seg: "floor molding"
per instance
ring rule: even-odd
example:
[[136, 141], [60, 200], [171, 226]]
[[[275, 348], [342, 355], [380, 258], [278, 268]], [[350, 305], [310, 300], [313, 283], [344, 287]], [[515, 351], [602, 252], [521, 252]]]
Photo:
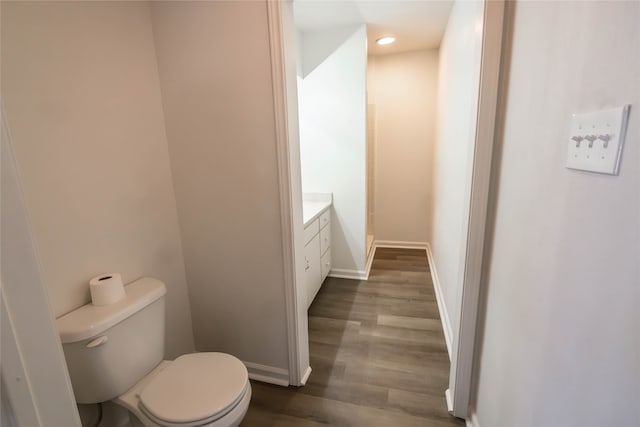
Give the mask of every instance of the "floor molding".
[[389, 248], [412, 249], [421, 249], [425, 250], [428, 246], [428, 243], [422, 242], [392, 241], [386, 241], [374, 240], [364, 270], [338, 269], [332, 269], [328, 275], [330, 277], [357, 280], [368, 280], [369, 275], [371, 270], [376, 249], [379, 248]]
[[448, 387], [445, 391], [445, 398], [446, 402], [447, 410], [451, 415], [453, 411], [453, 404], [451, 396], [451, 393], [449, 388]]
[[367, 280], [368, 275], [366, 271], [361, 270], [339, 269], [331, 269], [328, 275], [330, 277], [347, 279], [358, 280]]
[[305, 372], [302, 378], [301, 382], [302, 386], [306, 385], [307, 380], [308, 380], [310, 375], [312, 371], [312, 368], [309, 366]]
[[426, 249], [429, 243], [423, 242], [397, 241], [374, 240], [374, 249], [378, 247], [381, 248], [394, 248], [415, 249]]
[[365, 268], [365, 270], [366, 278], [363, 280], [368, 280], [373, 263], [373, 260], [375, 256], [376, 249], [375, 240], [372, 244], [372, 248], [370, 249], [369, 254]]
[[443, 328], [447, 349], [450, 361], [452, 357], [452, 330], [450, 320], [445, 303], [441, 285], [437, 273], [437, 271], [430, 245], [427, 242], [426, 247], [427, 255], [430, 267], [430, 270], [436, 296], [437, 303]]
[[477, 414], [474, 412], [470, 414], [470, 417], [465, 420], [466, 426], [467, 427], [480, 427], [479, 420], [478, 422]]
[[279, 368], [243, 361], [248, 371], [248, 375], [250, 379], [263, 382], [287, 387], [289, 384], [289, 371], [285, 369]]

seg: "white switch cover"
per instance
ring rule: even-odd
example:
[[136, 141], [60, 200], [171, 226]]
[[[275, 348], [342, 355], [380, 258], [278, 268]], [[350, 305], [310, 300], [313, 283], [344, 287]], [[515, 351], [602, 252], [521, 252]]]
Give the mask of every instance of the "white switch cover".
[[583, 170], [614, 175], [618, 175], [630, 105], [608, 110], [581, 114], [573, 114], [568, 146], [567, 168]]

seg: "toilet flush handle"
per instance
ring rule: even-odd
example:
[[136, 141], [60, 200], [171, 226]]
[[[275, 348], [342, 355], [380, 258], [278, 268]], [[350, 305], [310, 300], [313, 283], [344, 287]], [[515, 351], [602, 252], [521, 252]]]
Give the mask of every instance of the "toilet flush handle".
[[94, 339], [86, 344], [87, 349], [88, 348], [94, 348], [99, 346], [107, 342], [109, 338], [105, 335]]

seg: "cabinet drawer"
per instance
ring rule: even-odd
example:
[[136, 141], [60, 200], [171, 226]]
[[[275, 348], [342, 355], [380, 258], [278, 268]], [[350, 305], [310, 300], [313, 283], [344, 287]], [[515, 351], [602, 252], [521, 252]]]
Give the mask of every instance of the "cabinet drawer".
[[321, 230], [323, 228], [330, 223], [330, 208], [325, 211], [325, 212], [321, 214], [319, 218], [320, 222], [320, 226]]
[[331, 250], [328, 250], [322, 255], [321, 260], [321, 279], [322, 281], [326, 278], [329, 273], [331, 269]]
[[311, 224], [304, 228], [304, 240], [305, 246], [319, 231], [319, 219], [315, 219]]
[[328, 225], [321, 229], [320, 234], [320, 235], [321, 254], [323, 254], [330, 248], [331, 244], [331, 227], [329, 223]]

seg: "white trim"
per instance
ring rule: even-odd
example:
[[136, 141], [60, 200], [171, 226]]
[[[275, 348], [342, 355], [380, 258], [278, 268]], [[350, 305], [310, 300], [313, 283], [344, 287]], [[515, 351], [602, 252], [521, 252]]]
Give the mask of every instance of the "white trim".
[[[287, 100], [288, 90], [297, 90], [287, 86], [287, 68], [284, 36], [286, 30], [283, 26], [283, 12], [281, 2], [269, 1], [267, 5], [267, 11], [274, 105], [274, 115], [277, 151], [281, 222], [286, 321], [289, 362], [289, 377], [286, 384], [301, 385], [303, 372], [309, 367], [307, 319], [306, 305], [302, 301], [306, 296], [305, 292], [298, 292], [299, 285], [303, 283], [300, 262], [296, 262], [296, 248], [301, 248], [303, 230], [301, 221], [295, 221], [297, 210], [302, 214], [302, 197], [299, 183], [295, 182], [292, 163], [299, 160], [299, 153], [291, 148], [290, 143], [291, 132], [290, 131], [289, 108]], [[291, 5], [284, 4], [285, 9]], [[292, 17], [286, 15], [285, 19]]]
[[447, 410], [451, 415], [453, 410], [453, 405], [452, 400], [451, 393], [449, 388], [448, 387], [445, 391], [445, 398], [446, 402]]
[[367, 280], [368, 276], [367, 272], [362, 270], [338, 269], [331, 269], [328, 275], [330, 277], [347, 279], [358, 280]]
[[449, 358], [450, 362], [452, 358], [452, 340], [453, 334], [450, 320], [444, 299], [442, 288], [437, 274], [437, 270], [431, 248], [428, 243], [426, 249], [433, 285], [437, 303], [446, 343]]
[[480, 427], [479, 421], [475, 412], [474, 412], [465, 420], [466, 426], [467, 427]]
[[468, 228], [464, 258], [464, 266], [458, 338], [453, 343], [453, 351], [454, 359], [452, 360], [449, 386], [453, 399], [453, 415], [463, 419], [468, 418], [471, 401], [478, 319], [480, 315], [480, 293], [483, 285], [482, 279], [485, 239], [485, 229], [490, 192], [490, 186], [498, 94], [501, 88], [500, 79], [504, 13], [505, 5], [503, 0], [484, 0], [483, 32], [477, 120], [472, 166], [469, 206]]
[[377, 248], [389, 248], [412, 249], [426, 249], [428, 244], [424, 242], [391, 241], [383, 241], [373, 240], [372, 248], [369, 252], [364, 270], [340, 269], [332, 269], [328, 275], [330, 277], [357, 280], [368, 280]]
[[308, 380], [312, 371], [312, 368], [309, 366], [306, 371], [302, 379], [301, 384], [304, 386]]
[[288, 387], [289, 383], [289, 370], [263, 365], [251, 362], [243, 361], [248, 371], [248, 375], [250, 379], [262, 382]]
[[376, 247], [375, 242], [372, 242], [372, 246], [369, 252], [369, 253], [365, 267], [365, 279], [363, 280], [368, 280], [373, 263], [374, 257], [375, 257]]
[[428, 243], [424, 242], [399, 241], [394, 241], [374, 240], [374, 248], [393, 248], [416, 249], [426, 249]]
[[26, 426], [31, 425], [35, 426], [42, 425], [38, 415], [33, 396], [32, 389], [29, 379], [25, 370], [25, 365], [15, 336], [14, 329], [8, 309], [5, 304], [5, 300], [2, 296], [2, 285], [0, 281], [0, 321], [2, 341], [2, 375], [6, 379], [6, 391], [9, 396], [7, 400], [3, 394], [3, 403], [8, 402], [11, 406], [12, 415], [17, 419], [17, 424]]
[[[48, 425], [81, 426], [76, 404], [63, 352], [45, 284], [42, 278], [40, 260], [26, 203], [4, 110], [0, 103], [2, 131], [1, 136], [1, 216], [2, 284], [3, 314], [3, 332], [7, 332], [7, 326], [11, 331], [7, 349], [14, 351], [13, 356], [19, 357], [19, 361], [15, 360], [14, 369], [3, 374], [3, 380], [10, 398], [10, 403], [19, 425], [32, 425], [34, 416]], [[9, 368], [9, 358], [3, 361], [2, 369]], [[10, 353], [5, 353], [3, 348], [3, 356], [8, 358]], [[16, 375], [8, 376], [11, 371]], [[28, 398], [31, 402], [22, 401]]]

